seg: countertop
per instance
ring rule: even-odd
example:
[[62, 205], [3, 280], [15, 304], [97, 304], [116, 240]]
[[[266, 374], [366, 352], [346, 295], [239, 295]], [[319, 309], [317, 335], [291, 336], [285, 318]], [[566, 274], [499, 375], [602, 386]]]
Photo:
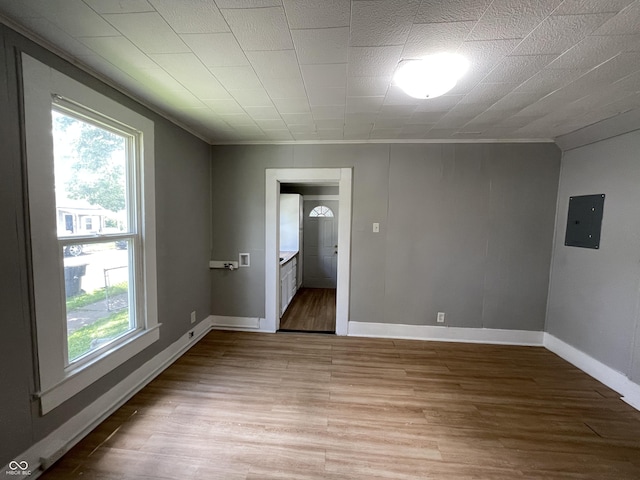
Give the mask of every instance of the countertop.
[[296, 255], [297, 255], [298, 251], [281, 251], [280, 250], [279, 255], [281, 259], [279, 263], [282, 265], [286, 264], [289, 261]]

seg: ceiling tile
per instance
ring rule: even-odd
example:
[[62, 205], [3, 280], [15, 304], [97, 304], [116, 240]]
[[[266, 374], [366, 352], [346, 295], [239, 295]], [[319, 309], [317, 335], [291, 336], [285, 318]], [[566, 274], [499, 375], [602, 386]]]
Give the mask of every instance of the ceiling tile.
[[153, 6], [146, 0], [85, 0], [83, 1], [98, 13], [102, 14], [115, 13], [126, 13], [147, 12], [151, 12], [155, 10]]
[[[147, 91], [155, 93], [162, 97], [170, 96], [170, 91], [185, 89], [186, 88], [173, 77], [163, 69], [158, 66], [153, 68], [138, 69], [130, 72], [131, 76], [143, 84], [147, 90]], [[227, 93], [224, 97], [230, 97]]]
[[[36, 18], [21, 18], [20, 22], [27, 28], [38, 33], [38, 35], [67, 52], [77, 57], [81, 56], [92, 55], [95, 53], [77, 39], [69, 35], [59, 27], [48, 20], [41, 17]], [[0, 11], [2, 11], [1, 6]]]
[[347, 79], [347, 94], [350, 96], [384, 96], [391, 82], [391, 77], [353, 77], [349, 76]]
[[349, 65], [348, 72], [349, 76], [392, 76], [399, 62], [403, 47], [401, 46], [386, 46], [382, 47], [350, 47], [349, 52]]
[[248, 65], [249, 63], [244, 53], [240, 47], [232, 33], [209, 33], [205, 34], [185, 34], [179, 35], [182, 39], [200, 59], [206, 67], [216, 67]]
[[638, 34], [638, 25], [640, 25], [640, 1], [635, 1], [601, 26], [595, 33], [597, 35], [611, 35], [634, 34]]
[[345, 139], [357, 139], [368, 138], [369, 134], [373, 127], [373, 123], [368, 124], [345, 124], [343, 130]]
[[391, 85], [387, 91], [383, 102], [385, 106], [386, 105], [417, 105], [425, 101], [424, 99], [418, 99], [410, 96], [406, 94], [403, 90], [396, 86]]
[[411, 117], [416, 109], [416, 106], [398, 105], [387, 105], [383, 104], [378, 114], [378, 118], [403, 118], [408, 119], [408, 117]]
[[348, 55], [349, 33], [349, 27], [339, 27], [337, 28], [311, 29], [299, 30], [292, 30], [291, 33], [300, 65], [301, 64], [346, 63]]
[[464, 42], [458, 50], [461, 55], [470, 60], [470, 65], [469, 69], [449, 94], [463, 94], [468, 92], [485, 78], [487, 74], [507, 56], [520, 41], [516, 39], [508, 39], [506, 40], [499, 40], [477, 41]]
[[309, 125], [310, 124], [293, 124], [287, 126], [288, 130], [293, 134], [306, 133], [314, 133], [317, 131], [317, 127], [313, 124]]
[[483, 79], [483, 83], [522, 83], [547, 65], [555, 59], [556, 55], [527, 55], [525, 56], [510, 56], [506, 57]]
[[500, 83], [481, 83], [472, 89], [457, 105], [462, 106], [469, 104], [484, 104], [488, 106], [493, 104], [515, 88], [518, 84]]
[[444, 112], [419, 112], [415, 111], [412, 115], [407, 121], [407, 125], [416, 124], [434, 124], [438, 121], [444, 116]]
[[276, 108], [272, 105], [268, 106], [243, 106], [244, 110], [255, 120], [277, 119], [281, 118]]
[[258, 119], [254, 122], [263, 130], [285, 130], [287, 129], [286, 125], [282, 119], [278, 118], [279, 119]]
[[244, 113], [239, 113], [237, 114], [231, 114], [227, 115], [227, 114], [220, 115], [223, 120], [231, 126], [245, 127], [246, 126], [259, 128], [254, 121], [248, 114]]
[[582, 92], [586, 94], [604, 88], [617, 81], [640, 70], [640, 52], [622, 53], [597, 67], [574, 81], [567, 87], [572, 90]]
[[494, 0], [474, 27], [468, 40], [484, 40], [503, 39], [524, 38], [545, 18], [552, 13], [554, 9], [561, 4], [563, 0]]
[[350, 0], [324, 0], [320, 2], [316, 0], [284, 0], [284, 4], [289, 24], [291, 29], [316, 28], [339, 27], [349, 27], [351, 14], [350, 15], [351, 4]]
[[157, 67], [156, 63], [134, 45], [127, 39], [127, 38], [120, 36], [115, 37], [85, 37], [78, 39], [93, 51], [104, 58], [108, 60], [114, 65], [126, 71], [131, 70], [152, 68]]
[[424, 56], [443, 51], [456, 51], [463, 41], [467, 38], [475, 23], [473, 22], [451, 22], [449, 23], [438, 23], [414, 24], [411, 29], [405, 46], [402, 52], [402, 58], [420, 58]]
[[314, 65], [301, 65], [302, 75], [307, 88], [323, 87], [328, 88], [346, 88], [347, 68], [347, 63], [342, 64]]
[[487, 7], [491, 4], [492, 0], [448, 0], [444, 2], [441, 0], [423, 0], [415, 18], [414, 23], [444, 23], [466, 21], [476, 21], [481, 18]]
[[144, 52], [149, 54], [158, 53], [176, 53], [191, 52], [187, 46], [158, 13], [132, 13], [130, 14], [115, 14], [103, 15], [107, 20], [134, 44]]
[[332, 106], [339, 105], [345, 105], [346, 101], [346, 88], [335, 88], [313, 87], [307, 89], [308, 93], [309, 102], [311, 106], [323, 106], [328, 105]]
[[223, 100], [205, 100], [204, 103], [210, 108], [218, 115], [229, 115], [244, 114], [246, 113], [242, 107], [233, 99], [227, 99]]
[[463, 97], [463, 95], [456, 95], [449, 94], [426, 100], [422, 102], [417, 106], [416, 111], [419, 112], [445, 112], [449, 110], [455, 106]]
[[282, 114], [281, 116], [287, 125], [295, 124], [296, 125], [314, 125], [313, 117], [311, 113], [304, 113], [302, 114]]
[[374, 127], [370, 133], [370, 139], [396, 139], [401, 133], [401, 128], [378, 128]]
[[345, 124], [369, 124], [373, 125], [378, 114], [366, 113], [345, 113]]
[[560, 54], [588, 35], [610, 18], [614, 14], [608, 13], [602, 13], [598, 14], [551, 16], [547, 18], [528, 36], [518, 46], [513, 52], [514, 55], [556, 54]]
[[307, 98], [274, 98], [272, 97], [274, 105], [275, 105], [281, 115], [288, 114], [303, 114], [311, 112]]
[[118, 31], [114, 28], [89, 6], [80, 0], [51, 0], [47, 1], [31, 1], [26, 4], [33, 9], [31, 10], [44, 17], [64, 31], [68, 35], [73, 37], [88, 36], [108, 36], [119, 35]]
[[384, 96], [355, 97], [351, 96], [347, 97], [346, 108], [347, 113], [377, 113], [380, 109], [384, 100]]
[[174, 0], [149, 0], [176, 33], [188, 34], [228, 32], [229, 28], [221, 13], [214, 3], [209, 0], [190, 0], [187, 2], [177, 2]]
[[265, 130], [266, 137], [271, 140], [278, 141], [276, 140], [285, 141], [290, 141], [294, 139], [290, 131], [288, 130]]
[[369, 46], [404, 45], [411, 28], [415, 15], [420, 4], [420, 0], [388, 0], [384, 1], [374, 0], [352, 1], [351, 14], [351, 46]]
[[620, 91], [629, 92], [640, 92], [640, 72], [636, 72], [621, 79], [613, 83], [611, 86]]
[[640, 51], [640, 35], [620, 35], [618, 36], [591, 36], [587, 37], [549, 64], [547, 68], [584, 68], [589, 69], [597, 66], [624, 51]]
[[512, 91], [508, 93], [490, 107], [492, 110], [506, 112], [510, 112], [514, 113], [539, 100], [544, 95], [536, 93], [521, 93]]
[[565, 69], [561, 70], [543, 69], [515, 89], [515, 92], [524, 93], [540, 93], [544, 94], [549, 93], [566, 85], [587, 72], [582, 69]]
[[342, 130], [344, 126], [344, 121], [343, 117], [338, 119], [317, 119], [316, 121], [317, 131], [329, 129], [338, 129]]
[[318, 129], [318, 138], [324, 140], [342, 140], [344, 137], [342, 127], [337, 129]]
[[247, 56], [250, 62], [259, 78], [263, 79], [293, 78], [300, 76], [300, 68], [297, 61], [295, 51], [291, 50], [257, 51], [247, 52]]
[[401, 129], [401, 134], [407, 138], [420, 138], [429, 131], [431, 127], [436, 124], [412, 124], [410, 125], [404, 125]]
[[313, 106], [312, 111], [313, 117], [315, 121], [321, 120], [343, 119], [345, 115], [345, 106]]
[[237, 8], [241, 9], [246, 8], [257, 8], [277, 6], [282, 6], [282, 0], [215, 0], [215, 2], [219, 8]]
[[262, 78], [261, 80], [264, 87], [267, 92], [272, 99], [295, 98], [306, 98], [306, 90], [301, 75], [299, 75], [288, 78]]
[[152, 59], [163, 68], [184, 86], [196, 95], [203, 99], [230, 98], [229, 94], [214, 76], [199, 60], [193, 53], [185, 53], [183, 54], [169, 54], [153, 55]]
[[261, 89], [263, 88], [261, 83], [250, 64], [245, 66], [223, 67], [212, 67], [210, 70], [224, 87], [229, 91], [238, 90]]
[[267, 8], [245, 9], [223, 9], [222, 13], [239, 43], [245, 51], [258, 50], [279, 50], [294, 49], [283, 7], [269, 7]]
[[635, 0], [564, 0], [562, 4], [552, 13], [555, 15], [561, 15], [580, 14], [593, 13], [618, 12], [633, 2]]
[[236, 100], [245, 110], [249, 107], [273, 107], [272, 100], [263, 88], [259, 88], [257, 89], [237, 89], [239, 90], [231, 89], [230, 91]]

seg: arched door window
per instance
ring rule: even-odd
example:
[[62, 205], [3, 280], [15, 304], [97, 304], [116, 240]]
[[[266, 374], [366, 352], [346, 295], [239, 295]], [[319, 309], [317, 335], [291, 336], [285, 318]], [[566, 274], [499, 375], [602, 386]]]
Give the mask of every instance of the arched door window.
[[333, 211], [328, 207], [327, 206], [319, 205], [312, 209], [309, 215], [309, 217], [334, 217]]

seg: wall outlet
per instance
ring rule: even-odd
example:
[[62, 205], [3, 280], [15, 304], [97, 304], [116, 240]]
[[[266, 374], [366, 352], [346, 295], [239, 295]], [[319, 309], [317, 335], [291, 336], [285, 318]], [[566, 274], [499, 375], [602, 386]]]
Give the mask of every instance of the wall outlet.
[[189, 331], [188, 334], [188, 338], [191, 339], [194, 337], [194, 331]]
[[445, 321], [445, 312], [438, 312], [437, 315], [437, 323], [444, 323]]
[[380, 229], [380, 224], [376, 222], [377, 223], [373, 223], [373, 227], [372, 229], [373, 233], [379, 233]]
[[190, 320], [192, 324], [196, 322], [196, 311], [192, 311], [190, 315]]

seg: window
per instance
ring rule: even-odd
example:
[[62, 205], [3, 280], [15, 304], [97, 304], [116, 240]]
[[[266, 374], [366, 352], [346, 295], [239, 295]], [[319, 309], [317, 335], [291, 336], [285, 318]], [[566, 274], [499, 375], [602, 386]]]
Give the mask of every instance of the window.
[[334, 217], [333, 211], [329, 208], [330, 207], [319, 205], [321, 206], [317, 206], [310, 211], [309, 217]]
[[41, 412], [46, 413], [157, 340], [159, 336], [156, 305], [153, 144], [153, 122], [28, 56], [23, 55], [23, 72], [26, 145], [35, 311], [36, 319]]
[[[52, 111], [53, 154], [55, 183], [56, 211], [73, 207], [98, 210], [105, 216], [112, 215], [123, 228], [120, 232], [97, 236], [93, 235], [95, 216], [83, 216], [84, 230], [80, 235], [68, 235], [65, 224], [57, 226], [59, 249], [63, 254], [66, 321], [66, 365], [86, 361], [93, 354], [141, 328], [135, 309], [128, 306], [137, 304], [134, 287], [140, 281], [135, 276], [135, 266], [137, 232], [135, 214], [137, 203], [135, 175], [140, 134], [101, 115], [89, 111], [58, 97], [54, 97]], [[124, 243], [124, 249], [115, 247]]]

